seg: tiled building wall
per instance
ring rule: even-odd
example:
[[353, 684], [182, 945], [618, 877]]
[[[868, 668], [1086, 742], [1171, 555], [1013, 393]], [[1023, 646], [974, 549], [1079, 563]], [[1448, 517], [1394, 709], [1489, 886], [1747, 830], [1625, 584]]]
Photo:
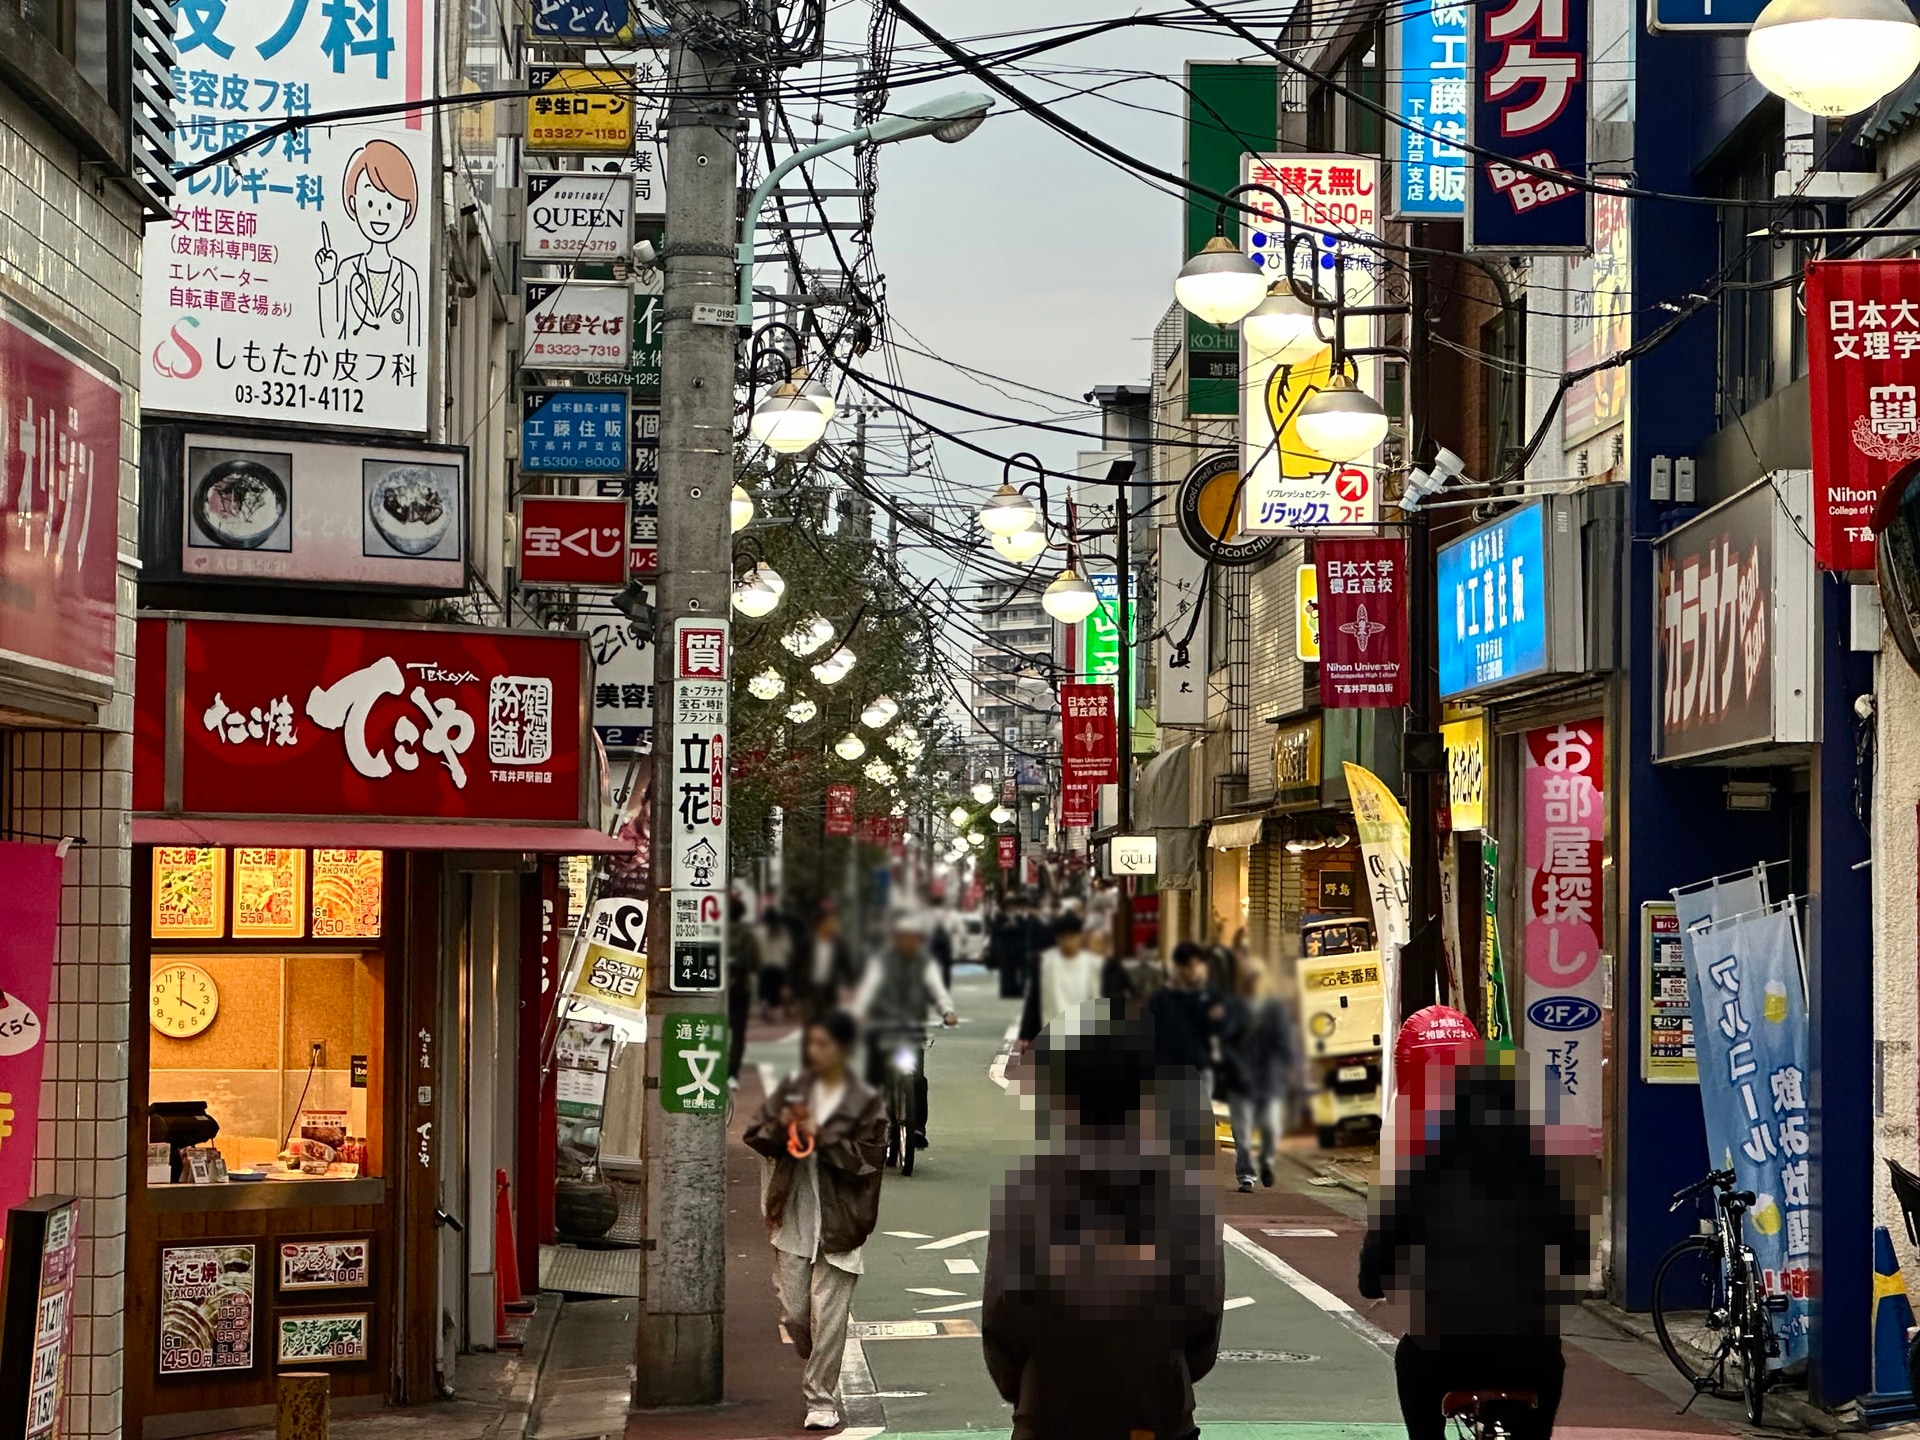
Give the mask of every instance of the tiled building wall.
[[[125, 1286], [129, 997], [128, 969], [130, 794], [134, 572], [123, 560], [119, 585], [117, 692], [99, 731], [15, 730], [4, 732], [5, 833], [75, 837], [86, 840], [67, 854], [36, 1150], [36, 1190], [82, 1197], [83, 1228], [64, 1434], [75, 1437], [122, 1436], [123, 1295]], [[12, 92], [0, 87], [0, 290], [105, 360], [123, 379], [119, 554], [129, 557], [136, 549], [140, 215], [136, 204], [114, 184], [82, 170], [73, 148]]]

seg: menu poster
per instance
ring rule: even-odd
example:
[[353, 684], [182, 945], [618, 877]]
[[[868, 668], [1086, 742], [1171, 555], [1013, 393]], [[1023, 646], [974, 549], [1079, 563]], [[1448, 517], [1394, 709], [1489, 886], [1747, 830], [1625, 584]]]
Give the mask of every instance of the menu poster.
[[68, 1200], [46, 1211], [40, 1250], [38, 1301], [32, 1351], [29, 1363], [25, 1440], [50, 1440], [61, 1433], [72, 1327], [72, 1304], [78, 1253], [78, 1201]]
[[1689, 979], [1677, 908], [1672, 902], [1645, 902], [1642, 906], [1642, 970], [1645, 981], [1643, 1011], [1646, 1026], [1643, 1053], [1643, 1080], [1649, 1083], [1698, 1083], [1698, 1070]]
[[352, 1239], [288, 1242], [279, 1246], [280, 1264], [279, 1286], [282, 1291], [330, 1290], [363, 1288], [370, 1283], [370, 1237]]
[[312, 938], [380, 938], [382, 919], [383, 852], [376, 850], [340, 850], [318, 849], [312, 851], [311, 930]]
[[155, 847], [153, 854], [153, 894], [151, 934], [156, 939], [222, 938], [225, 933], [226, 883], [226, 851], [215, 848]]
[[248, 1371], [254, 1368], [254, 1333], [256, 1246], [249, 1244], [217, 1246], [169, 1246], [161, 1248], [160, 1323], [158, 1370], [163, 1375], [227, 1371]]
[[301, 938], [304, 934], [304, 852], [298, 849], [237, 847], [233, 851], [234, 918], [233, 931], [234, 938]]
[[614, 1046], [614, 1029], [613, 1025], [569, 1020], [562, 1024], [557, 1037], [555, 1057], [556, 1112], [561, 1118], [583, 1120], [596, 1124], [601, 1120]]
[[278, 1340], [277, 1355], [280, 1364], [340, 1362], [359, 1362], [369, 1359], [369, 1317], [367, 1312], [292, 1315], [282, 1314], [277, 1317]]

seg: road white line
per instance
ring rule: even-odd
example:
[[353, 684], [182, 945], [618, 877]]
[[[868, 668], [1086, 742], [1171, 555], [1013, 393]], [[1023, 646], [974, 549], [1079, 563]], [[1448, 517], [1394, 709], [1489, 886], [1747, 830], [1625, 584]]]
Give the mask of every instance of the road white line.
[[924, 1251], [936, 1251], [950, 1249], [988, 1236], [988, 1230], [972, 1230], [953, 1235], [921, 1245], [917, 1248]]
[[1012, 1047], [1018, 1037], [1019, 1021], [1015, 1020], [1008, 1027], [1003, 1038], [1004, 1042], [989, 1068], [989, 1078], [998, 1087], [1005, 1091], [1010, 1085], [1006, 1072], [1011, 1056]]
[[1337, 1236], [1337, 1231], [1323, 1228], [1263, 1228], [1261, 1233], [1270, 1237], [1287, 1238], [1328, 1238]]
[[926, 1315], [954, 1313], [981, 1307], [983, 1303], [981, 1300], [969, 1300], [957, 1303], [925, 1308], [916, 1309], [916, 1314]]
[[1304, 1298], [1376, 1346], [1390, 1352], [1398, 1346], [1396, 1339], [1357, 1312], [1337, 1295], [1321, 1286], [1231, 1226], [1223, 1228], [1225, 1242], [1287, 1285]]
[[946, 1267], [950, 1274], [961, 1275], [971, 1275], [980, 1273], [977, 1262], [970, 1258], [949, 1258], [945, 1260]]
[[1243, 1296], [1226, 1299], [1223, 1308], [1229, 1311], [1254, 1305], [1256, 1302], [1253, 1296]]
[[936, 1298], [948, 1298], [961, 1296], [966, 1293], [938, 1287], [907, 1287], [907, 1293]]
[[883, 1233], [887, 1236], [909, 1240], [928, 1240], [935, 1237], [919, 1232], [900, 1230], [890, 1230]]

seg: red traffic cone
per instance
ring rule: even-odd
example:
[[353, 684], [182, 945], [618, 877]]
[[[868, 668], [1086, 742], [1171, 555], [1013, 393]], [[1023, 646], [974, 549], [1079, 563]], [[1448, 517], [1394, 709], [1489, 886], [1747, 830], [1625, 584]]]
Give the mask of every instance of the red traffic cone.
[[511, 1207], [509, 1179], [505, 1170], [499, 1168], [496, 1172], [496, 1230], [495, 1253], [496, 1297], [496, 1345], [500, 1348], [519, 1348], [523, 1343], [518, 1333], [510, 1329], [507, 1317], [510, 1312], [517, 1314], [531, 1313], [533, 1307], [521, 1293]]

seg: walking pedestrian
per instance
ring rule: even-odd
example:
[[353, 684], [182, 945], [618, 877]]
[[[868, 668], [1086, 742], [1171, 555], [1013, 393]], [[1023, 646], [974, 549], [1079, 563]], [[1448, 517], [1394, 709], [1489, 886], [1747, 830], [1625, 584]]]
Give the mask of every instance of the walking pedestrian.
[[727, 962], [727, 1002], [729, 1033], [728, 1076], [730, 1084], [737, 1080], [747, 1041], [747, 1034], [761, 961], [759, 941], [754, 928], [748, 921], [748, 908], [737, 895], [728, 901]]
[[1157, 990], [1146, 1007], [1161, 1097], [1175, 1150], [1197, 1165], [1206, 1162], [1213, 1152], [1215, 1127], [1212, 1108], [1215, 1044], [1226, 1018], [1225, 1000], [1212, 984], [1207, 950], [1188, 941], [1176, 949], [1173, 981]]
[[1095, 1023], [1059, 1025], [1043, 1032], [1033, 1052], [1041, 1081], [1040, 1117], [1051, 1148], [1011, 1172], [995, 1193], [984, 1279], [981, 1329], [988, 1371], [1001, 1395], [1014, 1406], [1012, 1440], [1194, 1440], [1194, 1383], [1209, 1374], [1217, 1358], [1224, 1305], [1224, 1251], [1213, 1195], [1173, 1156], [1147, 1149], [1140, 1126], [1154, 1055], [1137, 1028], [1111, 1022], [1104, 1002], [1092, 1001], [1069, 1017]]
[[[1514, 1418], [1515, 1440], [1549, 1440], [1561, 1395], [1565, 1367], [1558, 1330], [1558, 1307], [1575, 1299], [1576, 1282], [1588, 1272], [1590, 1239], [1587, 1212], [1555, 1170], [1531, 1124], [1515, 1078], [1526, 1062], [1512, 1053], [1453, 1070], [1453, 1102], [1440, 1105], [1438, 1123], [1402, 1178], [1380, 1196], [1360, 1257], [1360, 1294], [1378, 1300], [1389, 1286], [1410, 1292], [1411, 1323], [1394, 1356], [1398, 1393], [1409, 1440], [1446, 1440], [1443, 1396], [1452, 1391], [1507, 1389], [1532, 1392], [1537, 1404]], [[1425, 1082], [1430, 1092], [1445, 1080], [1430, 1069]]]
[[1086, 937], [1081, 918], [1069, 912], [1054, 923], [1053, 943], [1041, 955], [1018, 1037], [1029, 1042], [1058, 1016], [1100, 995], [1100, 960], [1085, 946]]
[[950, 916], [943, 910], [936, 915], [928, 945], [930, 955], [940, 967], [944, 985], [951, 991], [954, 960], [953, 933]]
[[841, 933], [840, 917], [823, 901], [821, 913], [816, 923], [806, 970], [807, 1009], [810, 1017], [824, 1016], [842, 1008], [847, 994], [858, 983], [859, 973], [851, 950]]
[[857, 1036], [853, 1017], [838, 1011], [809, 1021], [804, 1038], [805, 1069], [790, 1078], [767, 1101], [745, 1133], [745, 1143], [763, 1158], [762, 1207], [774, 1250], [774, 1280], [781, 1321], [804, 1368], [802, 1384], [806, 1429], [832, 1429], [843, 1423], [837, 1395], [853, 1291], [863, 1268], [862, 1249], [877, 1223], [885, 1154], [886, 1123], [879, 1095], [852, 1072], [848, 1063]]
[[1025, 902], [1017, 896], [1009, 899], [996, 918], [989, 942], [991, 962], [999, 974], [1001, 998], [1018, 998], [1026, 993], [1028, 981], [1030, 935]]
[[784, 1014], [790, 997], [791, 929], [776, 903], [770, 902], [762, 912], [759, 935], [761, 962], [759, 996], [763, 1018], [770, 1022]]
[[1261, 962], [1249, 959], [1239, 968], [1240, 994], [1228, 1000], [1221, 1046], [1223, 1071], [1236, 1153], [1236, 1176], [1239, 1192], [1252, 1192], [1256, 1173], [1262, 1187], [1274, 1185], [1274, 1161], [1284, 1126], [1283, 1117], [1291, 1086], [1292, 1044], [1290, 1021], [1279, 999], [1272, 992], [1267, 970]]

